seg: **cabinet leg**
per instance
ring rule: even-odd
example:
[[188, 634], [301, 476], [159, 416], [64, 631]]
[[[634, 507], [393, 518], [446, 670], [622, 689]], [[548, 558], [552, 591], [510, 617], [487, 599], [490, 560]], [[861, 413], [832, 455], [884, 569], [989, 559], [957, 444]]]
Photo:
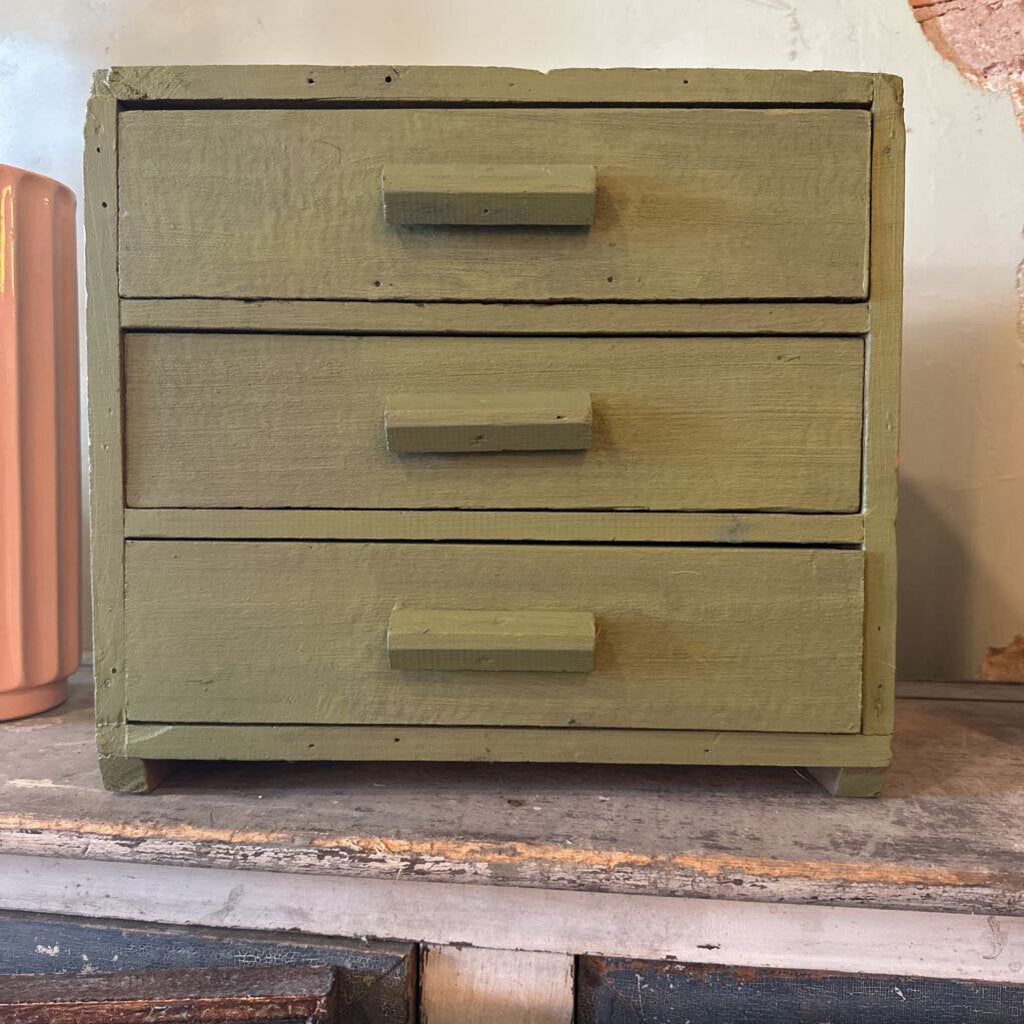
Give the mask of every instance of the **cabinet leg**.
[[100, 755], [98, 760], [100, 772], [104, 787], [109, 791], [128, 793], [146, 793], [157, 787], [169, 771], [169, 762], [165, 761], [113, 756]]
[[806, 770], [833, 795], [841, 797], [876, 797], [881, 793], [888, 769], [887, 767], [811, 767]]

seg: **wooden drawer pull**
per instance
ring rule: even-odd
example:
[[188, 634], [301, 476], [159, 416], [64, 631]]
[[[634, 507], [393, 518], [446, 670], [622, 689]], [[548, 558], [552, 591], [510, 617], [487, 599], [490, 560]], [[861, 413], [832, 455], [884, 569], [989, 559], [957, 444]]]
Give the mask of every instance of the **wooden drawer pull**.
[[596, 192], [596, 171], [593, 165], [556, 165], [390, 164], [382, 169], [381, 183], [385, 220], [393, 225], [484, 225], [586, 226], [594, 223]]
[[582, 390], [511, 391], [504, 392], [456, 392], [395, 394], [387, 398], [385, 412], [385, 432], [389, 450], [396, 453], [482, 452], [557, 450], [582, 450], [590, 448], [592, 431], [592, 407], [589, 393]]
[[487, 611], [431, 610], [395, 608], [390, 617], [387, 640], [389, 666], [394, 669], [449, 671], [472, 670], [509, 671], [588, 672], [594, 668], [596, 634], [594, 614], [587, 612], [559, 611]]

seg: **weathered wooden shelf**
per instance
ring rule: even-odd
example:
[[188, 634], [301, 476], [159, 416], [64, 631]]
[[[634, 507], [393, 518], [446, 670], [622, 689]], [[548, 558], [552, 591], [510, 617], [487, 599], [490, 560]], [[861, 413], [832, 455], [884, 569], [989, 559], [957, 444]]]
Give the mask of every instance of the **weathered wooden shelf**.
[[894, 766], [880, 800], [836, 802], [797, 769], [699, 767], [448, 764], [183, 764], [156, 792], [141, 800], [103, 791], [94, 757], [91, 688], [85, 681], [73, 686], [70, 703], [46, 716], [0, 725], [0, 854], [341, 876], [664, 896], [703, 896], [735, 901], [877, 907], [1023, 916], [1020, 824], [1024, 817], [1024, 706], [1012, 684], [983, 686], [984, 700], [969, 700], [969, 684], [949, 684], [958, 699], [944, 699], [944, 684], [915, 684], [917, 696], [898, 700]]

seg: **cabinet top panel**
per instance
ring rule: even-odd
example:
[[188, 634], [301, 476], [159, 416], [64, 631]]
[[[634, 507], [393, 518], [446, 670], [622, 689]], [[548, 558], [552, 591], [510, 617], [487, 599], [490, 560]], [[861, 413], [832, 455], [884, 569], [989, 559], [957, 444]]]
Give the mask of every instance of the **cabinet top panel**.
[[381, 66], [331, 67], [304, 65], [212, 65], [202, 66], [116, 67], [95, 72], [94, 94], [111, 96], [127, 104], [264, 102], [295, 103], [421, 102], [426, 103], [711, 104], [871, 106], [877, 76], [867, 73], [830, 71], [620, 68], [596, 69], [569, 68], [545, 72], [501, 67]]

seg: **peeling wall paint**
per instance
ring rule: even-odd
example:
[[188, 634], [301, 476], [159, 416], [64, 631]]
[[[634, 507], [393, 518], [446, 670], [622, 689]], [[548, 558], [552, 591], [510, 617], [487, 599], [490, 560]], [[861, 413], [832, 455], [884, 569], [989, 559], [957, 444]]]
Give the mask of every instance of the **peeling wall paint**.
[[992, 91], [1006, 91], [1013, 101], [1019, 125], [1024, 129], [1024, 0], [909, 0], [917, 21], [938, 52], [949, 61], [973, 84]]
[[[91, 69], [112, 64], [219, 63], [405, 63], [510, 65], [546, 69], [563, 66], [683, 66], [823, 68], [893, 72], [905, 78], [908, 132], [906, 295], [900, 533], [899, 673], [905, 677], [964, 677], [976, 673], [987, 648], [1020, 631], [1024, 618], [1024, 351], [1019, 334], [1015, 270], [1024, 255], [1024, 146], [1000, 69], [1020, 50], [1012, 18], [1020, 3], [949, 1], [911, 6], [906, 0], [559, 0], [450, 0], [432, 5], [409, 0], [295, 0], [224, 0], [218, 3], [152, 0], [6, 0], [0, 36], [0, 152], [6, 162], [29, 166], [81, 188], [81, 128]], [[997, 39], [977, 36], [969, 53], [959, 41], [963, 74], [939, 54], [960, 18], [968, 21], [981, 7], [1014, 28]], [[971, 84], [984, 71], [984, 89]]]

